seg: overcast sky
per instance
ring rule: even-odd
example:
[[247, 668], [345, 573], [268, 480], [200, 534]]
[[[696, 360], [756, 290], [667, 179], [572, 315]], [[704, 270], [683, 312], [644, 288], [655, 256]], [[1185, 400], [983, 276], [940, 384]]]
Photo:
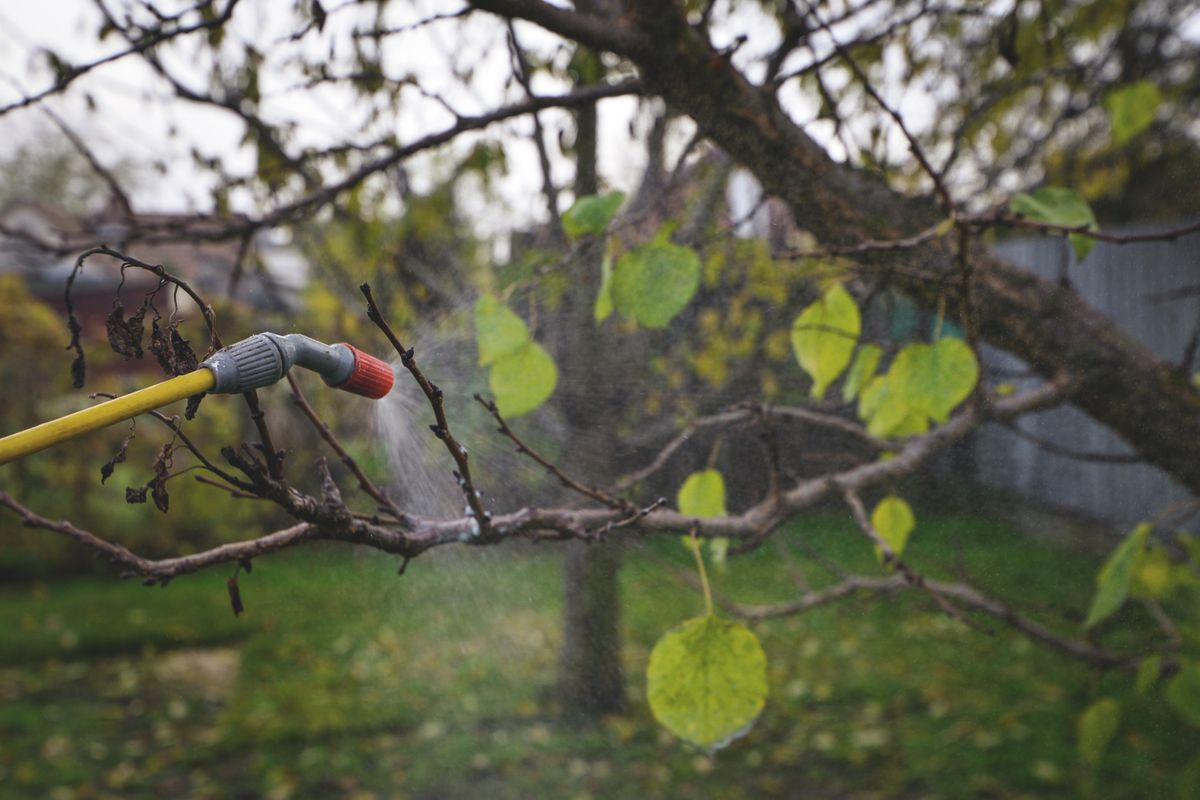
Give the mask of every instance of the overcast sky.
[[[169, 174], [143, 185], [135, 195], [136, 206], [158, 210], [206, 207], [207, 178], [192, 165], [191, 148], [224, 161], [238, 172], [253, 168], [253, 152], [239, 143], [243, 128], [233, 117], [174, 99], [166, 86], [139, 60], [131, 57], [109, 64], [79, 79], [64, 96], [51, 98], [48, 105], [87, 138], [101, 159], [109, 163], [129, 156], [147, 164], [159, 159], [170, 165]], [[89, 0], [56, 0], [52, 3], [0, 3], [0, 103], [7, 103], [51, 85], [53, 78], [43, 52], [49, 48], [74, 64], [88, 62], [119, 49], [118, 39], [98, 42], [99, 15]], [[417, 74], [429, 90], [445, 94], [461, 113], [479, 113], [503, 103], [508, 57], [493, 20], [481, 14], [462, 37], [455, 37], [456, 23], [444, 23], [405, 38], [405, 46], [390, 49], [385, 64], [389, 75]], [[369, 138], [357, 125], [363, 116], [359, 99], [347, 90], [288, 91], [295, 81], [266, 69], [263, 79], [263, 114], [269, 118], [298, 120], [296, 143], [317, 145], [347, 138], [365, 141]], [[629, 146], [629, 122], [637, 107], [632, 99], [615, 99], [603, 102], [604, 143], [601, 169], [616, 182], [631, 181], [642, 161], [642, 152]], [[497, 187], [516, 215], [535, 214], [541, 180], [534, 149], [519, 141], [508, 148], [510, 176]], [[454, 118], [436, 103], [413, 95], [393, 118], [401, 142], [449, 125]], [[280, 0], [242, 2], [235, 15], [232, 35], [266, 45], [286, 35], [267, 9]], [[44, 116], [33, 107], [0, 118], [0, 156], [10, 155], [21, 143], [48, 130]], [[198, 87], [203, 85], [205, 73], [178, 52], [171, 64]], [[453, 82], [452, 66], [480, 65], [468, 92]], [[530, 25], [519, 30], [523, 46], [536, 47], [552, 40]], [[433, 3], [400, 3], [396, 22], [414, 18]], [[351, 24], [353, 11], [331, 15], [327, 34]], [[568, 183], [572, 172], [566, 159], [556, 159], [555, 177], [560, 186]], [[328, 40], [312, 35], [304, 42], [309, 51], [328, 47]], [[92, 95], [102, 113], [87, 113], [84, 93]], [[507, 124], [508, 130], [530, 131], [529, 119]], [[563, 121], [563, 116], [549, 112], [543, 116], [552, 129]], [[411, 171], [419, 184], [423, 171], [419, 160]], [[544, 85], [534, 90], [550, 93], [559, 87]]]
[[[165, 178], [154, 175], [135, 192], [135, 207], [148, 210], [208, 209], [208, 179], [192, 165], [191, 149], [221, 160], [238, 173], [253, 169], [253, 150], [241, 145], [242, 125], [231, 116], [174, 99], [167, 87], [136, 58], [125, 58], [84, 76], [63, 96], [52, 98], [48, 105], [87, 138], [106, 163], [132, 157], [145, 165], [160, 159], [170, 167]], [[427, 89], [443, 94], [460, 113], [479, 113], [520, 98], [504, 86], [508, 73], [508, 55], [500, 28], [492, 17], [478, 13], [461, 29], [456, 22], [441, 23], [404, 36], [401, 46], [386, 49], [385, 69], [391, 77], [414, 73]], [[57, 0], [0, 4], [0, 104], [49, 86], [54, 81], [43, 52], [48, 48], [74, 64], [90, 61], [121, 48], [117, 37], [98, 42], [99, 15], [91, 0]], [[271, 120], [293, 119], [299, 123], [294, 144], [324, 144], [345, 139], [367, 141], [380, 132], [363, 130], [363, 102], [348, 90], [330, 87], [317, 91], [293, 91], [296, 77], [270, 68], [263, 70], [263, 116]], [[350, 50], [329, 53], [331, 40], [345, 45], [356, 15], [367, 13], [352, 0], [325, 3], [331, 13], [324, 37], [311, 34], [299, 45], [279, 45], [289, 15], [278, 14], [283, 0], [244, 0], [235, 11], [230, 35], [270, 52], [268, 64], [300, 49], [309, 58], [344, 64]], [[527, 137], [532, 121], [522, 118], [490, 130], [524, 134], [505, 138], [510, 174], [494, 188], [503, 203], [481, 195], [466, 198], [482, 234], [498, 231], [542, 215], [541, 180], [536, 154]], [[649, 121], [634, 99], [618, 98], [601, 103], [601, 172], [613, 187], [631, 191], [644, 161], [644, 151], [637, 143]], [[748, 65], [777, 44], [774, 27], [743, 3], [737, 16], [720, 17], [713, 33], [718, 46], [750, 33], [749, 43], [734, 56]], [[454, 119], [439, 103], [407, 92], [391, 123], [402, 142], [449, 125]], [[35, 107], [0, 117], [0, 156], [8, 154], [35, 131], [46, 131], [45, 119]], [[208, 67], [202, 47], [190, 46], [168, 50], [167, 64], [199, 89], [205, 83]], [[567, 125], [564, 113], [545, 112], [557, 185], [568, 186], [573, 172], [569, 160], [558, 156], [554, 133]], [[454, 8], [442, 1], [390, 3], [391, 25]], [[911, 125], [919, 129], [932, 112], [931, 98], [911, 91], [897, 99]], [[815, 117], [816, 104], [792, 83], [780, 96], [798, 120]], [[523, 47], [547, 53], [556, 40], [532, 25], [517, 27]], [[437, 157], [412, 161], [410, 172], [418, 183], [435, 168]], [[815, 123], [808, 132], [838, 149], [824, 123]], [[545, 75], [534, 91], [549, 94], [563, 89]], [[468, 87], [455, 80], [454, 73], [476, 65]], [[84, 93], [92, 95], [102, 113], [87, 113]], [[250, 211], [251, 197], [234, 198], [234, 206]], [[113, 10], [128, 7], [128, 0], [107, 0]], [[896, 147], [905, 146], [897, 131]]]

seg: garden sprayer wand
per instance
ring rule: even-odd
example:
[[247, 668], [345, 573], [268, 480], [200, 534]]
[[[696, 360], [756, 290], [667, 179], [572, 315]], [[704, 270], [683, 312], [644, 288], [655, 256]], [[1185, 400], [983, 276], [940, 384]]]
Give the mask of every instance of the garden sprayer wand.
[[276, 383], [295, 365], [317, 372], [330, 386], [374, 399], [384, 397], [393, 385], [393, 374], [389, 364], [346, 343], [328, 345], [299, 334], [260, 333], [222, 349], [208, 358], [194, 371], [39, 425], [0, 439], [0, 464], [4, 464], [62, 442], [185, 398], [202, 393], [238, 394]]

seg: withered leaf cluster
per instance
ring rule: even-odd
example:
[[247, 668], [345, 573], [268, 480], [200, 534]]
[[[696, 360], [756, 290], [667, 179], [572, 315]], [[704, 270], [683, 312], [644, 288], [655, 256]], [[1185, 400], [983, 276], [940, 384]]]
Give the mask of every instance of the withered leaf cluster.
[[185, 374], [197, 369], [199, 362], [189, 343], [178, 333], [178, 323], [174, 322], [168, 323], [165, 328], [159, 325], [159, 320], [152, 320], [150, 340], [148, 348], [166, 374], [173, 376]]
[[144, 317], [148, 304], [147, 300], [131, 317], [125, 318], [123, 304], [117, 299], [105, 322], [108, 340], [112, 350], [126, 358], [139, 359], [143, 357], [142, 343], [144, 332]]
[[[162, 513], [167, 513], [169, 508], [169, 495], [166, 488], [166, 483], [170, 476], [170, 468], [175, 445], [173, 441], [164, 444], [155, 459], [152, 466], [154, 476], [149, 483], [141, 487], [127, 487], [125, 494], [126, 502], [133, 504], [146, 502], [148, 493], [155, 505]], [[124, 444], [120, 454], [123, 460]]]
[[[199, 360], [190, 344], [178, 331], [178, 322], [170, 322], [164, 327], [159, 324], [160, 317], [152, 321], [148, 348], [166, 374], [174, 376], [188, 373], [198, 368]], [[109, 345], [114, 352], [128, 359], [142, 359], [144, 355], [143, 343], [145, 334], [144, 318], [152, 296], [148, 296], [139, 309], [126, 319], [124, 306], [118, 297], [105, 322]], [[188, 399], [185, 414], [187, 420], [193, 419], [204, 395], [200, 394]]]

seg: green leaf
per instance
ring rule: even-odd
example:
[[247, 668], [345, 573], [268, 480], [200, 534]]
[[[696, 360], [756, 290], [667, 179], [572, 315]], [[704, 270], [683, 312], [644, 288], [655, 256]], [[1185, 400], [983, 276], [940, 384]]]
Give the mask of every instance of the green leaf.
[[[1099, 230], [1099, 226], [1091, 208], [1079, 193], [1072, 189], [1050, 186], [1041, 188], [1030, 194], [1018, 194], [1008, 203], [1010, 211], [1033, 221], [1074, 228], [1083, 226], [1088, 230]], [[1094, 239], [1076, 234], [1071, 234], [1070, 239], [1078, 261], [1083, 261], [1094, 245]]]
[[562, 217], [562, 226], [566, 234], [573, 238], [588, 234], [598, 235], [604, 232], [615, 215], [625, 197], [624, 192], [614, 191], [601, 195], [590, 195], [579, 198]]
[[912, 409], [904, 399], [899, 396], [894, 387], [894, 382], [890, 373], [871, 378], [859, 397], [858, 411], [860, 418], [867, 422], [869, 434], [879, 437], [889, 437], [923, 433], [928, 427], [928, 419], [924, 413]]
[[[687, 478], [677, 494], [677, 505], [682, 515], [700, 518], [725, 516], [727, 512], [725, 504], [725, 486], [722, 474], [714, 469], [706, 469], [693, 473]], [[724, 564], [730, 542], [727, 538], [708, 539], [710, 556], [716, 564]], [[691, 538], [684, 536], [683, 540], [687, 546], [691, 547]]]
[[1114, 89], [1107, 93], [1103, 102], [1110, 118], [1113, 140], [1119, 146], [1124, 145], [1148, 128], [1153, 121], [1162, 102], [1162, 94], [1156, 85], [1144, 80]]
[[921, 412], [939, 423], [944, 423], [952, 410], [968, 396], [974, 388], [979, 374], [978, 362], [971, 348], [960, 338], [946, 337], [931, 345], [911, 344], [902, 349], [890, 367], [888, 377], [896, 394], [910, 409]]
[[1185, 667], [1168, 682], [1165, 692], [1166, 699], [1173, 709], [1185, 720], [1193, 726], [1200, 727], [1200, 667], [1193, 664]]
[[602, 261], [602, 274], [601, 285], [594, 305], [594, 318], [597, 323], [602, 322], [610, 316], [613, 310], [612, 287], [612, 264], [611, 257], [606, 253]]
[[556, 386], [558, 374], [556, 366], [551, 356], [536, 342], [528, 341], [517, 350], [496, 361], [491, 368], [489, 384], [499, 411], [506, 417], [512, 418], [535, 410], [551, 396]]
[[928, 431], [929, 427], [929, 420], [928, 416], [920, 412], [910, 412], [907, 416], [902, 419], [899, 424], [892, 427], [885, 436], [888, 438], [897, 438], [922, 434]]
[[626, 252], [619, 260], [612, 276], [612, 299], [616, 308], [623, 316], [633, 319], [646, 328], [663, 328], [688, 305], [699, 286], [701, 267], [698, 256], [692, 249], [664, 241], [658, 240]]
[[842, 397], [845, 402], [850, 402], [857, 396], [861, 390], [874, 375], [882, 354], [882, 350], [879, 346], [872, 344], [864, 344], [857, 351], [847, 373], [842, 390]]
[[[677, 494], [677, 505], [682, 515], [701, 518], [725, 516], [727, 512], [725, 504], [725, 485], [722, 474], [714, 469], [706, 469], [693, 473], [687, 478]], [[729, 538], [719, 537], [708, 539], [709, 554], [714, 564], [722, 567], [725, 563], [729, 546]], [[682, 537], [684, 544], [690, 548], [692, 544], [690, 537]]]
[[1156, 655], [1144, 658], [1139, 665], [1135, 680], [1135, 690], [1138, 695], [1144, 695], [1152, 689], [1160, 676], [1163, 660], [1161, 656]]
[[[909, 505], [902, 498], [893, 495], [885, 498], [878, 503], [871, 516], [871, 525], [898, 558], [902, 554], [911, 533], [915, 526], [915, 517]], [[881, 564], [885, 563], [885, 555], [882, 548], [876, 545], [875, 550], [876, 556]]]
[[528, 331], [524, 321], [499, 300], [490, 295], [483, 295], [476, 301], [475, 312], [475, 327], [480, 366], [486, 366], [513, 353], [526, 344], [529, 338]]
[[1144, 548], [1151, 529], [1149, 523], [1142, 523], [1137, 526], [1122, 542], [1110, 556], [1097, 575], [1097, 591], [1093, 598], [1084, 627], [1089, 628], [1104, 620], [1120, 608], [1127, 596], [1136, 563]]
[[706, 469], [690, 474], [677, 494], [677, 504], [681, 514], [685, 516], [702, 518], [723, 516], [727, 513], [725, 505], [725, 485], [722, 474], [714, 469]]
[[652, 712], [659, 723], [676, 736], [710, 750], [717, 750], [749, 730], [763, 709], [768, 691], [765, 654], [755, 634], [741, 625], [712, 616], [691, 619], [670, 631], [657, 642], [651, 654], [647, 670], [647, 695]]
[[1166, 552], [1154, 543], [1150, 543], [1141, 554], [1135, 565], [1130, 591], [1131, 596], [1142, 598], [1162, 598], [1171, 587], [1173, 564]]
[[814, 399], [822, 399], [827, 388], [845, 369], [849, 363], [861, 331], [861, 319], [855, 301], [841, 285], [835, 285], [823, 297], [804, 309], [794, 322], [791, 337], [793, 349], [800, 365], [813, 380], [811, 394]]
[[[893, 405], [892, 389], [886, 375], [876, 376], [868, 380], [858, 399], [858, 415], [865, 422], [869, 422], [881, 413], [887, 407]], [[903, 418], [907, 411], [906, 407], [898, 409], [891, 409], [890, 413], [895, 417], [895, 423]]]
[[1117, 730], [1120, 718], [1120, 706], [1117, 701], [1110, 698], [1105, 698], [1093, 702], [1079, 717], [1077, 729], [1079, 755], [1083, 761], [1093, 767], [1098, 765], [1104, 753]]

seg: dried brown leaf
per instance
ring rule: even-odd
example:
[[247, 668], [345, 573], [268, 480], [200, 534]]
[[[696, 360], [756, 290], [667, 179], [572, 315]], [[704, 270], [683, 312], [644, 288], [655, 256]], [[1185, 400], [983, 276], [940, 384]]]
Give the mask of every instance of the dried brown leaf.
[[232, 609], [236, 617], [239, 616], [244, 610], [236, 577], [232, 577], [227, 580], [227, 587]]
[[197, 369], [199, 362], [188, 341], [180, 335], [176, 326], [170, 326], [170, 341], [174, 359], [174, 367], [176, 375], [189, 373]]
[[110, 460], [103, 465], [100, 470], [101, 474], [101, 482], [103, 485], [112, 474], [116, 465], [125, 461], [129, 444], [135, 436], [135, 432], [131, 429], [120, 445], [118, 450]]
[[168, 478], [173, 448], [171, 443], [166, 443], [161, 449], [153, 464], [154, 477], [148, 485], [154, 505], [163, 513], [167, 513], [169, 508], [169, 496], [165, 485]]
[[194, 418], [202, 401], [206, 395], [203, 393], [189, 397], [186, 406], [184, 415], [185, 419], [190, 420]]
[[124, 309], [121, 302], [117, 300], [106, 320], [105, 326], [110, 346], [113, 351], [126, 358], [140, 359], [143, 355], [142, 345], [144, 306], [127, 320], [124, 317]]
[[175, 375], [173, 362], [174, 355], [167, 336], [159, 324], [159, 320], [155, 318], [152, 322], [150, 340], [148, 349], [155, 357], [163, 371], [169, 375]]

